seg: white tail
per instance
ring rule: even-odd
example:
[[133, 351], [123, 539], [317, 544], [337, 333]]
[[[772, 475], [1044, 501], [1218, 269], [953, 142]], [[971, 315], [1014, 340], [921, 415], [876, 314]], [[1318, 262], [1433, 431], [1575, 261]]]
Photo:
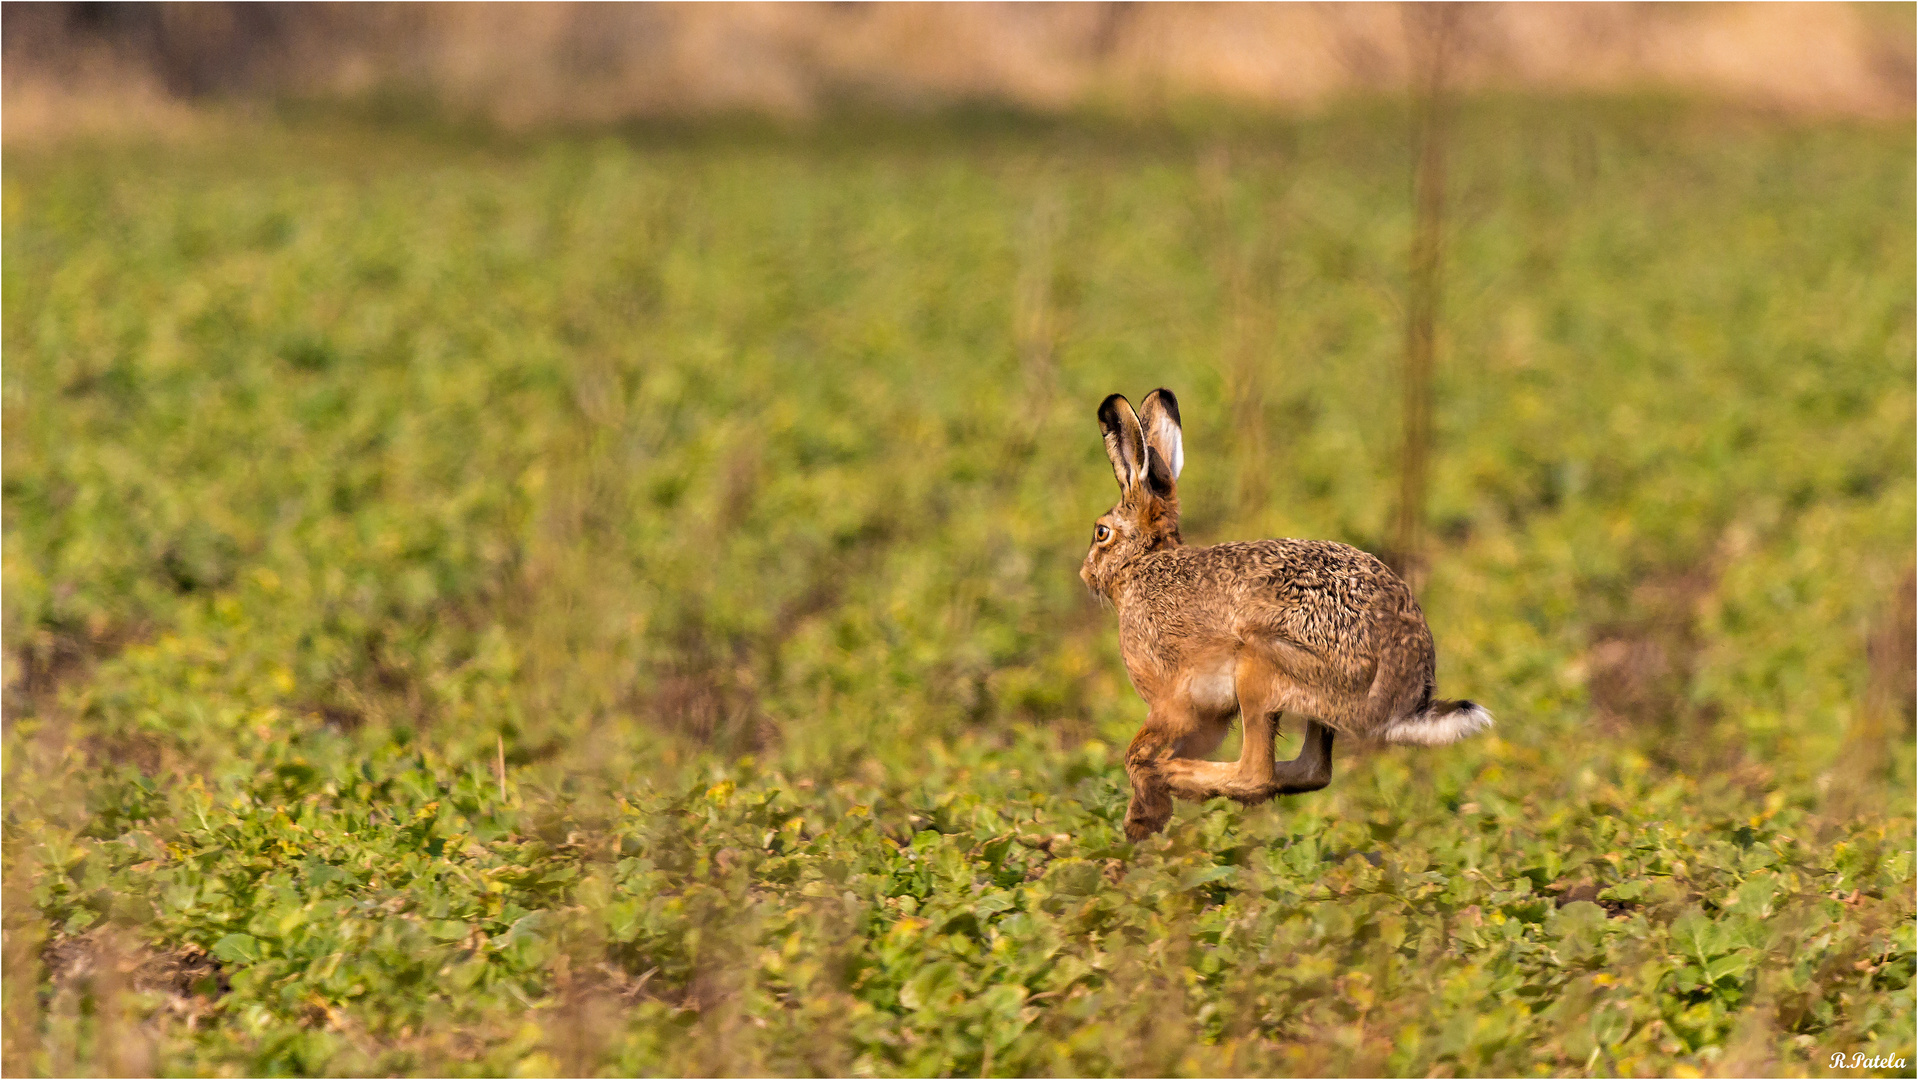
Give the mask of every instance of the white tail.
[[1490, 713], [1471, 701], [1434, 701], [1424, 710], [1395, 722], [1382, 733], [1383, 740], [1392, 743], [1431, 746], [1447, 745], [1489, 728], [1495, 723]]

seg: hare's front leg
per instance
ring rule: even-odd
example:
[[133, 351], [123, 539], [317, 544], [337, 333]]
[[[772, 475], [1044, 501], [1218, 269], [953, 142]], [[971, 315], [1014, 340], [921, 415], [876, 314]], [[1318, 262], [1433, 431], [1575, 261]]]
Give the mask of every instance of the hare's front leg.
[[1126, 766], [1133, 792], [1125, 820], [1126, 837], [1135, 842], [1161, 830], [1173, 813], [1173, 794], [1188, 798], [1204, 798], [1193, 791], [1193, 778], [1187, 775], [1196, 766], [1230, 770], [1230, 764], [1189, 760], [1214, 751], [1228, 730], [1228, 718], [1204, 718], [1184, 702], [1165, 701], [1152, 705], [1146, 722], [1127, 749]]
[[[1161, 830], [1172, 815], [1173, 803], [1169, 789], [1157, 772], [1157, 762], [1150, 755], [1136, 755], [1129, 752], [1126, 765], [1132, 788], [1132, 795], [1128, 805], [1124, 828], [1127, 839], [1136, 842]], [[1134, 748], [1139, 742], [1135, 737]]]

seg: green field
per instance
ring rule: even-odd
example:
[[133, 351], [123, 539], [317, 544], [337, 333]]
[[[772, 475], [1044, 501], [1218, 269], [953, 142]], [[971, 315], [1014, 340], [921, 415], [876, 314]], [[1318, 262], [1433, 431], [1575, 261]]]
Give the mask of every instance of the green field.
[[830, 121], [797, 133], [733, 123], [522, 139], [316, 116], [232, 123], [154, 144], [9, 147], [4, 189], [5, 1072], [24, 1073], [1832, 1075], [1832, 1053], [1914, 1057], [1913, 744], [1905, 621], [1914, 538], [1914, 140], [1910, 126], [1800, 122], [1662, 101], [1470, 103], [1454, 127], [1425, 606], [1438, 644], [1440, 693], [1483, 701], [1500, 720], [1493, 735], [1439, 750], [1340, 747], [1332, 787], [1259, 807], [1182, 804], [1166, 834], [1127, 844], [1120, 752], [1145, 713], [1120, 666], [1115, 623], [1075, 576], [1094, 521], [1116, 495], [1093, 413], [1104, 394], [1174, 387], [1185, 408], [1187, 541], [1293, 536], [1390, 543], [1410, 204], [1404, 113], [1352, 105], [1312, 119]]

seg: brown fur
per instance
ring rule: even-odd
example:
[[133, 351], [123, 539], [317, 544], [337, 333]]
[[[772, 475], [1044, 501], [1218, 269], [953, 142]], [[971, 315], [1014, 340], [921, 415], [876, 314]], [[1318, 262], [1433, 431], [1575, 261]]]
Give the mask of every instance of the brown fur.
[[[1188, 547], [1180, 539], [1176, 477], [1182, 458], [1176, 401], [1166, 390], [1155, 390], [1136, 417], [1123, 398], [1113, 394], [1099, 409], [1109, 453], [1121, 485], [1121, 500], [1099, 522], [1080, 577], [1117, 607], [1123, 658], [1133, 684], [1150, 709], [1125, 758], [1134, 791], [1126, 832], [1135, 841], [1160, 829], [1170, 817], [1173, 796], [1196, 800], [1225, 795], [1250, 804], [1284, 793], [1315, 790], [1329, 782], [1332, 736], [1385, 737], [1389, 728], [1476, 707], [1468, 703], [1434, 702], [1435, 648], [1422, 612], [1406, 584], [1379, 560], [1356, 548], [1328, 541], [1282, 539]], [[1273, 745], [1279, 714], [1288, 710], [1310, 717], [1305, 746], [1295, 761], [1275, 763]], [[1221, 743], [1235, 713], [1245, 718], [1244, 746], [1238, 762], [1200, 761]]]

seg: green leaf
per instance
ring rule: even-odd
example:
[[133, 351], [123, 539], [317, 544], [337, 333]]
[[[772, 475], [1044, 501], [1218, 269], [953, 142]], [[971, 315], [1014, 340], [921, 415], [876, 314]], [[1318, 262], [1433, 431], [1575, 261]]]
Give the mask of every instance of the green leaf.
[[1714, 983], [1724, 979], [1741, 975], [1751, 968], [1752, 956], [1750, 952], [1741, 950], [1718, 958], [1706, 966], [1706, 975], [1707, 981]]
[[899, 998], [902, 1005], [913, 1010], [942, 1007], [962, 992], [962, 986], [958, 967], [952, 963], [940, 962], [923, 967], [900, 989]]
[[971, 903], [975, 914], [982, 919], [987, 918], [994, 914], [1010, 910], [1015, 906], [1013, 897], [1009, 894], [1001, 891], [985, 893]]
[[261, 954], [259, 942], [249, 934], [227, 934], [217, 941], [210, 951], [212, 955], [223, 962], [245, 964], [256, 963]]

